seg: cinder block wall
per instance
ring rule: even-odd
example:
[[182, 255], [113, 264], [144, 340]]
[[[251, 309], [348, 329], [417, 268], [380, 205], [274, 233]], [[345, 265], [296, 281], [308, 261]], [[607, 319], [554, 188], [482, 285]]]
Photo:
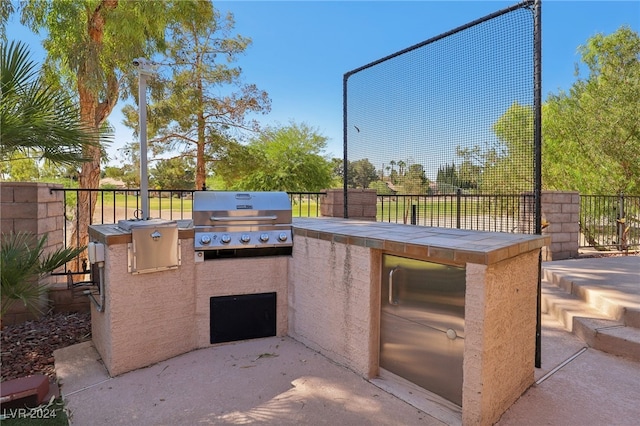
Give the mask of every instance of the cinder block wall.
[[[375, 189], [348, 189], [348, 215], [350, 219], [354, 219], [375, 221], [377, 212], [377, 194]], [[344, 218], [344, 189], [328, 189], [323, 191], [327, 194], [321, 196], [320, 201], [320, 207], [321, 215], [325, 217], [335, 217]]]
[[[64, 194], [60, 191], [52, 191], [53, 188], [62, 188], [62, 185], [56, 184], [29, 182], [0, 182], [0, 231], [4, 234], [23, 232], [28, 232], [40, 237], [47, 234], [47, 242], [43, 253], [47, 254], [64, 246]], [[65, 311], [88, 310], [88, 300], [84, 297], [80, 299], [74, 299], [70, 291], [66, 291], [66, 278], [49, 276], [44, 278], [40, 283], [51, 286], [50, 298], [53, 302], [54, 311]], [[34, 318], [34, 315], [27, 311], [21, 303], [17, 302], [3, 320], [5, 324], [19, 323]]]
[[578, 257], [579, 239], [579, 228], [580, 196], [578, 192], [553, 191], [543, 191], [541, 195], [541, 206], [543, 227], [542, 234], [551, 236], [551, 244], [543, 248], [542, 253], [543, 261], [560, 260]]
[[63, 193], [51, 191], [52, 188], [63, 188], [56, 184], [21, 182], [0, 182], [1, 195], [0, 204], [0, 228], [2, 233], [19, 232], [29, 232], [39, 236], [48, 235], [47, 247], [45, 252], [54, 250], [63, 246], [64, 228]]

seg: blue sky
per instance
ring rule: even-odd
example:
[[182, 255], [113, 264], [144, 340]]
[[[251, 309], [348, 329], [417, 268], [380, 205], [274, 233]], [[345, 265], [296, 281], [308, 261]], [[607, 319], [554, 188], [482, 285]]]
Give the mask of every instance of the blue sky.
[[[327, 155], [338, 157], [342, 156], [342, 88], [343, 74], [368, 63], [516, 3], [516, 1], [318, 1], [222, 1], [213, 3], [220, 12], [233, 12], [236, 23], [236, 32], [253, 40], [253, 44], [239, 61], [246, 83], [255, 83], [259, 88], [268, 92], [272, 100], [272, 112], [268, 115], [259, 117], [264, 124], [287, 124], [291, 121], [308, 123], [329, 139]], [[640, 33], [640, 1], [570, 1], [544, 0], [542, 4], [543, 70], [543, 95], [570, 87], [574, 80], [575, 65], [579, 60], [576, 48], [596, 33], [611, 33], [625, 24]], [[130, 130], [121, 125], [121, 100], [109, 119], [116, 128], [116, 140], [111, 148], [112, 156], [117, 155], [116, 149], [134, 139]], [[15, 37], [16, 25], [8, 25], [8, 38], [20, 38], [37, 45], [38, 39], [22, 32]]]

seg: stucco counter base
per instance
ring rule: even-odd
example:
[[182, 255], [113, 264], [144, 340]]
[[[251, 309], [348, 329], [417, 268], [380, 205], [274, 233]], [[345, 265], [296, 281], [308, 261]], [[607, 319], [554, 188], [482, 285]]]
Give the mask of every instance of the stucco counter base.
[[289, 335], [370, 379], [379, 376], [380, 305], [381, 261], [383, 254], [391, 254], [423, 260], [465, 267], [466, 277], [462, 406], [461, 423], [467, 425], [489, 425], [494, 423], [534, 381], [537, 293], [540, 249], [548, 242], [548, 237], [423, 227], [375, 222], [331, 218], [294, 220], [294, 251], [289, 273]]

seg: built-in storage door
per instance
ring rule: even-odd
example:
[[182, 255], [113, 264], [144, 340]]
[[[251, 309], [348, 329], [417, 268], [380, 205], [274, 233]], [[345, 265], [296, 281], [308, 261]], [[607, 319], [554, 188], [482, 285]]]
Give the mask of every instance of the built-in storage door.
[[450, 266], [383, 254], [381, 300], [380, 367], [448, 400], [460, 406], [462, 402], [462, 368], [464, 344], [464, 324], [465, 268]]

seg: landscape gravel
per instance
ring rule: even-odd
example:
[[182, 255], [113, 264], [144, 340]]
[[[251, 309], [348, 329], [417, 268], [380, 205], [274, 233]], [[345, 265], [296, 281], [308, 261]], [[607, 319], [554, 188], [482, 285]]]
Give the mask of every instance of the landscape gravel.
[[3, 327], [0, 333], [0, 344], [1, 380], [3, 381], [35, 374], [45, 374], [55, 381], [55, 373], [53, 351], [57, 349], [83, 342], [91, 339], [91, 318], [89, 312], [57, 313], [47, 315], [40, 319]]

